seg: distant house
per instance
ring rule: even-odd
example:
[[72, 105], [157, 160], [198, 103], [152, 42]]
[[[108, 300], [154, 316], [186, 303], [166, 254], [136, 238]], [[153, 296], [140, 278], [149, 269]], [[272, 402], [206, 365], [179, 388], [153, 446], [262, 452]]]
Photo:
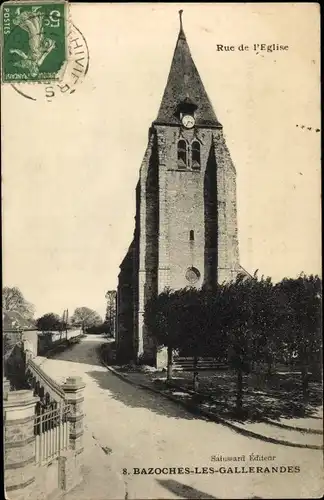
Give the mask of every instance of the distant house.
[[3, 311], [3, 333], [11, 332], [19, 330], [22, 331], [27, 330], [31, 330], [35, 329], [35, 325], [34, 321], [25, 318], [17, 311]]
[[16, 344], [22, 340], [22, 333], [26, 331], [35, 330], [36, 328], [34, 322], [25, 318], [17, 311], [3, 311], [3, 340], [4, 358], [8, 357], [11, 353]]

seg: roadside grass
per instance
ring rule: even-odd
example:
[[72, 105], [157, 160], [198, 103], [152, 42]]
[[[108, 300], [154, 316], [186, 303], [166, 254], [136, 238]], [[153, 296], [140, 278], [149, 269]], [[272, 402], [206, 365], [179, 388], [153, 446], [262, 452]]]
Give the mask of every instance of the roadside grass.
[[[315, 417], [318, 410], [322, 403], [322, 390], [320, 382], [310, 382], [307, 404], [303, 400], [300, 376], [297, 372], [273, 373], [270, 377], [260, 374], [250, 374], [244, 376], [243, 403], [243, 411], [237, 416], [236, 409], [236, 374], [229, 369], [215, 372], [199, 372], [199, 389], [195, 394], [192, 390], [193, 372], [175, 372], [174, 377], [168, 385], [172, 387], [184, 389], [192, 392], [192, 397], [197, 403], [217, 410], [218, 415], [231, 419], [257, 422], [268, 419], [277, 420], [281, 418], [296, 418]], [[155, 384], [167, 385], [165, 375], [157, 378], [157, 374], [147, 374]]]
[[292, 419], [319, 418], [317, 415], [322, 404], [322, 386], [320, 382], [310, 380], [307, 402], [303, 400], [300, 372], [279, 369], [269, 376], [265, 372], [244, 375], [243, 390], [243, 408], [239, 415], [236, 411], [236, 396], [237, 378], [235, 372], [229, 369], [214, 371], [199, 371], [198, 380], [199, 380], [198, 391], [193, 392], [193, 371], [174, 371], [171, 382], [166, 381], [166, 370], [159, 371], [151, 367], [132, 364], [116, 365], [114, 353], [114, 344], [110, 344], [103, 344], [100, 348], [100, 355], [103, 360], [121, 372], [129, 375], [136, 379], [151, 383], [158, 389], [162, 391], [182, 394], [182, 398], [188, 400], [188, 392], [190, 400], [195, 404], [209, 409], [216, 412], [220, 416], [227, 419], [244, 422], [263, 422], [269, 419], [277, 421], [283, 418]]

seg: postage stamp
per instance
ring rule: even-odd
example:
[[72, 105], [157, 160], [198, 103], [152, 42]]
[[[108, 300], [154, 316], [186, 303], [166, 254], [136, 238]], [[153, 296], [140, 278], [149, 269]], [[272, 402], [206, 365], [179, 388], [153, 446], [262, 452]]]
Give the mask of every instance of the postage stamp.
[[66, 28], [67, 8], [66, 2], [7, 2], [2, 5], [1, 13], [2, 41], [2, 82], [6, 83], [23, 82], [35, 82], [54, 81], [58, 79], [59, 72], [66, 60], [67, 56]]
[[67, 60], [58, 73], [58, 80], [47, 82], [41, 82], [36, 85], [32, 82], [28, 81], [11, 83], [12, 88], [19, 94], [24, 97], [33, 101], [45, 100], [50, 103], [55, 99], [72, 94], [78, 89], [84, 80], [89, 70], [90, 58], [88, 46], [87, 42], [82, 32], [68, 19], [67, 24], [68, 28], [66, 37], [67, 41], [68, 53]]

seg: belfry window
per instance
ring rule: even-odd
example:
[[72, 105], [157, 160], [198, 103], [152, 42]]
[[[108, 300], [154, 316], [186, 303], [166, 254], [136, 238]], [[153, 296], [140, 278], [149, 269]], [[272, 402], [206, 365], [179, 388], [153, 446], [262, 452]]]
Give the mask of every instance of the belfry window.
[[200, 151], [200, 144], [198, 141], [194, 141], [191, 146], [192, 166], [193, 169], [200, 169], [201, 164]]
[[187, 153], [187, 145], [185, 140], [179, 140], [178, 145], [178, 168], [182, 168], [183, 169], [187, 168], [187, 160], [188, 162]]

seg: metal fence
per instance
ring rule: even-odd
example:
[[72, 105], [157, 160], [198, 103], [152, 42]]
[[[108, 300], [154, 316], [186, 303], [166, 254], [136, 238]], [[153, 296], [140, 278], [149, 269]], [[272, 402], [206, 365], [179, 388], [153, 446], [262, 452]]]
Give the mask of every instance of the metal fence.
[[61, 452], [69, 448], [69, 425], [68, 418], [70, 411], [69, 405], [64, 405], [62, 404], [56, 407], [49, 408], [49, 406], [44, 407], [38, 406], [34, 422], [34, 433], [36, 437], [36, 464], [43, 465], [60, 456]]

